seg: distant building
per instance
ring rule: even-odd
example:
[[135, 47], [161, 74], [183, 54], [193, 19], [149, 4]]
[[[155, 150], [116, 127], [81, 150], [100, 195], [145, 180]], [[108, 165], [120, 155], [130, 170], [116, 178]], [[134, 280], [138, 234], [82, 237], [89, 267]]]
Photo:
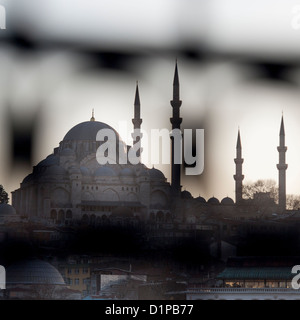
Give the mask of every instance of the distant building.
[[293, 266], [300, 263], [299, 257], [236, 257], [228, 259], [226, 267], [216, 278], [217, 287], [208, 287], [204, 288], [190, 287], [187, 291], [187, 300], [300, 300], [300, 291], [293, 289], [291, 284], [292, 278], [296, 275], [291, 273]]
[[66, 283], [70, 288], [71, 289], [76, 290], [81, 292], [82, 297], [86, 296], [90, 291], [90, 286], [91, 268], [89, 264], [87, 263], [68, 263], [64, 264], [59, 264], [59, 269]]
[[147, 275], [134, 272], [130, 270], [125, 270], [117, 268], [109, 267], [111, 268], [94, 268], [91, 277], [91, 284], [93, 288], [96, 288], [97, 295], [103, 298], [127, 299], [131, 299], [135, 300], [138, 299], [138, 289], [140, 285], [147, 282]]

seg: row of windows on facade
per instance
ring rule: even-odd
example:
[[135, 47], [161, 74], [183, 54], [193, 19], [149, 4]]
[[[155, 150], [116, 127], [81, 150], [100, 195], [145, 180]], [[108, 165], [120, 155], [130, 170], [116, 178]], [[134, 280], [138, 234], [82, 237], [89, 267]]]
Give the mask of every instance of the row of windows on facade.
[[[124, 191], [133, 191], [137, 192], [138, 191], [138, 187], [122, 187], [121, 190]], [[99, 189], [98, 186], [82, 186], [82, 190], [97, 190]], [[69, 188], [69, 185], [65, 184], [65, 188]], [[76, 184], [77, 188], [79, 185], [77, 182]], [[54, 187], [58, 186], [56, 185], [58, 184], [54, 184]]]
[[65, 218], [68, 219], [72, 219], [72, 212], [71, 210], [67, 210], [65, 215], [65, 211], [63, 210], [62, 209], [58, 211], [58, 214], [57, 211], [54, 209], [52, 209], [50, 215], [51, 219], [55, 220], [59, 219], [57, 220], [64, 220]]
[[[133, 191], [137, 192], [138, 190], [138, 188], [136, 187], [122, 187], [121, 190], [123, 191], [127, 190], [125, 191]], [[82, 190], [91, 190], [89, 189], [93, 190], [96, 189], [94, 190], [98, 190], [98, 186], [82, 186]], [[77, 185], [78, 187], [78, 184]]]
[[[117, 208], [116, 207], [108, 206], [81, 206], [83, 212], [84, 211], [95, 211], [106, 212], [110, 212]], [[127, 207], [133, 212], [139, 212], [139, 208], [137, 207]]]
[[88, 285], [90, 281], [90, 279], [88, 278], [83, 279], [75, 278], [76, 279], [67, 278], [66, 281], [67, 285], [73, 286], [71, 285], [79, 286], [80, 284], [84, 285]]
[[89, 271], [90, 270], [86, 267], [82, 268], [82, 269], [79, 268], [68, 268], [67, 271], [68, 274], [78, 274], [80, 273], [80, 269], [82, 272], [82, 274], [87, 274]]

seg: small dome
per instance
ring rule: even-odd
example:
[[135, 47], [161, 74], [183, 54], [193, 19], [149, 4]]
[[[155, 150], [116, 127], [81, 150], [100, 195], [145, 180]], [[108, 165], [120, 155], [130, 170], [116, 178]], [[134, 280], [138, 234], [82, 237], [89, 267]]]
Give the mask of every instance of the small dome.
[[221, 204], [226, 205], [234, 205], [234, 203], [233, 199], [229, 198], [230, 197], [226, 197], [222, 199]]
[[46, 159], [45, 159], [40, 162], [39, 162], [37, 166], [47, 166], [58, 165], [59, 163], [59, 159], [57, 155], [52, 154], [48, 156], [47, 155]]
[[64, 175], [66, 174], [66, 170], [60, 166], [56, 165], [48, 167], [48, 169], [47, 169], [45, 174], [48, 175]]
[[95, 176], [117, 176], [116, 172], [110, 167], [106, 166], [105, 166], [98, 168], [95, 172]]
[[135, 176], [135, 172], [130, 168], [126, 167], [127, 168], [123, 168], [120, 172], [120, 176]]
[[85, 176], [89, 176], [90, 175], [90, 171], [87, 167], [81, 166], [80, 169], [82, 175]]
[[165, 180], [165, 176], [164, 175], [160, 170], [153, 168], [149, 170], [150, 178], [152, 179], [156, 179]]
[[70, 174], [81, 174], [81, 172], [80, 168], [75, 166], [71, 166], [68, 170]]
[[185, 190], [181, 192], [181, 198], [186, 199], [192, 199], [192, 196], [190, 192]]
[[0, 204], [0, 216], [9, 215], [14, 215], [16, 214], [16, 210], [10, 205], [5, 203], [1, 203], [3, 204]]
[[206, 200], [202, 197], [200, 196], [196, 198], [197, 201], [201, 203], [206, 203]]
[[207, 202], [207, 203], [212, 204], [219, 204], [220, 203], [218, 199], [214, 197], [211, 197]]
[[68, 148], [66, 148], [64, 149], [60, 152], [61, 157], [62, 156], [74, 156], [75, 154], [75, 153], [72, 149]]
[[144, 165], [138, 165], [134, 168], [136, 168], [136, 175], [139, 176], [143, 176], [148, 177], [149, 175], [149, 169]]
[[65, 283], [62, 276], [56, 268], [49, 263], [41, 260], [35, 259], [18, 262], [10, 266], [6, 270], [6, 280], [7, 284], [19, 284], [33, 285], [37, 284], [58, 285], [64, 285]]

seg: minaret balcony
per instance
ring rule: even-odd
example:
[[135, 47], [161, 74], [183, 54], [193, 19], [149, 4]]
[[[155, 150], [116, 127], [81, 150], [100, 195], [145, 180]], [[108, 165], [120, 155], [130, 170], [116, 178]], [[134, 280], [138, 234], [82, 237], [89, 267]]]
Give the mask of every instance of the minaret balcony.
[[240, 174], [237, 174], [233, 176], [235, 180], [240, 181], [238, 180], [243, 180], [244, 179], [244, 175]]
[[235, 164], [243, 164], [244, 160], [243, 158], [235, 158], [234, 160]]
[[288, 165], [286, 164], [277, 164], [277, 169], [280, 170], [286, 170], [288, 167]]

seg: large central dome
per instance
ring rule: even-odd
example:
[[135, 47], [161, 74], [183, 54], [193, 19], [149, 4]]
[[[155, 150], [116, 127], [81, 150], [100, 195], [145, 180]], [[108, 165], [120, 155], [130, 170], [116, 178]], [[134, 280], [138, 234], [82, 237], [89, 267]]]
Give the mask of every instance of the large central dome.
[[87, 121], [79, 124], [70, 129], [63, 139], [63, 141], [72, 141], [76, 140], [95, 141], [98, 131], [102, 129], [110, 129], [114, 131], [115, 132], [117, 141], [121, 140], [117, 131], [115, 130], [110, 126], [105, 123], [97, 121]]

